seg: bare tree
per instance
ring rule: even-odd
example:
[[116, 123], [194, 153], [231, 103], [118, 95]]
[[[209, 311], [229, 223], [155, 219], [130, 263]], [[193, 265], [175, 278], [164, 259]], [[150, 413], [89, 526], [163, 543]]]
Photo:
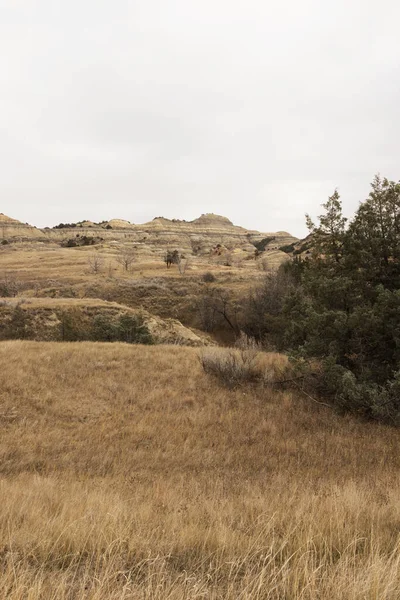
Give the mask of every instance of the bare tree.
[[111, 261], [109, 261], [108, 264], [108, 277], [111, 278], [113, 277], [113, 269]]
[[178, 257], [176, 261], [180, 275], [184, 275], [190, 263], [189, 258], [184, 256], [178, 255]]
[[0, 296], [7, 297], [16, 297], [21, 287], [21, 283], [18, 281], [14, 275], [7, 272], [5, 272], [3, 278], [0, 282]]
[[239, 332], [238, 321], [238, 307], [229, 292], [220, 288], [207, 286], [203, 294], [199, 295], [196, 301], [196, 307], [202, 328], [206, 331], [213, 331], [224, 322], [225, 322], [236, 336]]
[[164, 261], [168, 268], [173, 264], [177, 265], [179, 273], [182, 275], [184, 275], [190, 263], [189, 258], [182, 254], [177, 250], [172, 251], [168, 249], [164, 256]]
[[99, 255], [96, 251], [88, 256], [88, 265], [91, 273], [96, 274], [97, 274], [102, 270], [103, 264], [103, 260], [100, 255]]
[[116, 260], [122, 267], [124, 271], [129, 272], [132, 266], [132, 265], [136, 260], [136, 256], [135, 249], [131, 248], [123, 247], [119, 251]]

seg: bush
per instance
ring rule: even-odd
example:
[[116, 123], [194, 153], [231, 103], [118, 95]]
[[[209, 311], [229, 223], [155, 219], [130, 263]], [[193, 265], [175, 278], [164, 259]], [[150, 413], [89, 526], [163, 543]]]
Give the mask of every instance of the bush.
[[5, 273], [5, 274], [2, 280], [0, 280], [0, 296], [5, 297], [16, 297], [21, 287], [21, 286], [17, 279], [11, 274]]
[[204, 273], [202, 277], [203, 282], [208, 283], [212, 283], [216, 281], [216, 277], [215, 276], [211, 271]]
[[97, 314], [93, 319], [79, 310], [72, 310], [68, 311], [64, 311], [61, 317], [61, 336], [63, 341], [76, 341], [91, 340], [103, 342], [124, 342], [134, 344], [154, 344], [153, 339], [143, 318], [139, 315], [122, 314], [117, 316], [106, 314]]
[[77, 224], [75, 223], [61, 223], [53, 227], [53, 229], [60, 229], [69, 228], [73, 228], [77, 227]]
[[153, 344], [154, 342], [148, 328], [143, 319], [140, 315], [121, 314], [116, 320], [107, 315], [100, 314], [94, 318], [90, 337], [96, 341], [105, 341], [109, 342], [118, 341], [134, 344]]
[[90, 236], [80, 236], [79, 234], [74, 238], [70, 238], [61, 242], [61, 246], [69, 248], [74, 247], [88, 246], [92, 246], [100, 243], [105, 240], [98, 236], [94, 237]]
[[98, 341], [113, 342], [118, 340], [118, 328], [116, 323], [108, 316], [103, 314], [98, 314], [100, 315], [96, 315], [93, 321], [91, 332], [91, 336], [93, 340]]
[[245, 352], [232, 348], [226, 349], [218, 348], [204, 350], [201, 355], [200, 358], [203, 369], [205, 373], [210, 374], [219, 379], [222, 384], [229, 388], [233, 388], [244, 383], [254, 382], [260, 380], [260, 374], [257, 368], [255, 357], [252, 353]]
[[59, 316], [60, 320], [60, 332], [62, 341], [74, 342], [77, 341], [82, 341], [90, 339], [90, 325], [87, 318], [82, 310], [78, 308], [74, 308], [67, 310], [63, 310]]
[[135, 316], [127, 314], [120, 316], [117, 324], [118, 340], [128, 343], [145, 344], [153, 344], [154, 342], [148, 328], [143, 319], [140, 315]]
[[376, 420], [387, 424], [400, 426], [400, 370], [396, 373], [392, 379], [381, 385], [374, 382], [361, 380], [350, 370], [337, 363], [334, 357], [330, 356], [321, 361], [312, 360], [308, 361], [303, 360], [295, 361], [295, 373], [300, 376], [293, 378], [302, 382], [297, 387], [315, 399], [322, 398], [328, 401], [330, 406], [342, 412], [351, 412], [366, 420]]
[[27, 339], [29, 336], [27, 318], [26, 314], [22, 307], [18, 303], [13, 311], [10, 321], [6, 329], [6, 339], [20, 339], [18, 340]]
[[284, 307], [287, 299], [294, 289], [292, 276], [281, 267], [277, 273], [269, 274], [265, 277], [263, 285], [253, 290], [245, 301], [241, 326], [247, 334], [261, 341], [267, 346], [271, 346], [279, 350], [285, 347], [284, 337], [287, 325], [287, 321], [284, 312]]
[[262, 352], [258, 343], [253, 339], [241, 333], [234, 348], [208, 348], [203, 350], [200, 355], [200, 361], [204, 372], [215, 377], [225, 386], [229, 388], [235, 388], [244, 384], [256, 383], [271, 384], [280, 380], [287, 368], [288, 363], [285, 357], [275, 354], [269, 354]]
[[293, 252], [295, 248], [294, 247], [294, 243], [291, 244], [285, 245], [284, 245], [280, 247], [279, 246], [279, 250], [288, 254], [292, 253]]
[[214, 287], [215, 286], [205, 286], [196, 297], [194, 305], [200, 322], [200, 328], [208, 332], [215, 331], [217, 328], [221, 330], [228, 327], [231, 332], [236, 336], [239, 331], [237, 324], [237, 306], [228, 290]]
[[251, 242], [256, 249], [259, 253], [264, 252], [268, 244], [276, 239], [275, 236], [271, 236], [273, 237], [268, 237], [264, 238], [261, 240], [257, 241], [253, 241]]

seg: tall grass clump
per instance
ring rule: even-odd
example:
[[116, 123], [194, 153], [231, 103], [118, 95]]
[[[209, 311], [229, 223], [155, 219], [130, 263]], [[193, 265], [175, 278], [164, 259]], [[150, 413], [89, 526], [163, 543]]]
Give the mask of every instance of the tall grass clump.
[[241, 385], [255, 383], [271, 383], [281, 378], [288, 368], [288, 362], [283, 355], [263, 352], [259, 343], [253, 338], [241, 332], [235, 346], [227, 348], [215, 347], [203, 349], [200, 355], [200, 361], [204, 372], [215, 377], [225, 386], [229, 388], [234, 388]]

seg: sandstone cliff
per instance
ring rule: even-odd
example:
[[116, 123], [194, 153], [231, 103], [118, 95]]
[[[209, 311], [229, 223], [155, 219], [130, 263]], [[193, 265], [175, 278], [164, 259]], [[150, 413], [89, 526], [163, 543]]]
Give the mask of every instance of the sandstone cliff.
[[185, 253], [196, 255], [207, 255], [218, 246], [230, 250], [239, 249], [247, 253], [254, 253], [255, 248], [253, 243], [267, 238], [271, 238], [266, 247], [270, 249], [277, 249], [281, 246], [296, 242], [297, 238], [284, 231], [276, 232], [261, 232], [247, 229], [234, 225], [227, 217], [211, 214], [206, 214], [192, 221], [174, 220], [158, 217], [147, 223], [135, 225], [124, 220], [116, 219], [99, 224], [84, 222], [72, 228], [56, 228], [43, 230], [43, 235], [49, 239], [62, 240], [79, 236], [94, 236], [109, 240], [133, 242], [144, 250], [162, 253], [168, 248], [176, 248]]
[[138, 255], [143, 260], [163, 257], [167, 250], [177, 250], [187, 257], [205, 257], [214, 256], [222, 260], [229, 254], [226, 263], [232, 260], [243, 261], [254, 257], [256, 250], [255, 244], [262, 242], [262, 249], [274, 254], [274, 261], [278, 263], [287, 259], [287, 255], [278, 251], [280, 247], [295, 243], [297, 239], [285, 231], [273, 232], [261, 232], [234, 225], [227, 217], [211, 214], [204, 214], [192, 221], [188, 221], [158, 217], [147, 223], [141, 224], [133, 224], [126, 220], [118, 219], [97, 223], [86, 221], [72, 225], [49, 228], [41, 230], [0, 214], [0, 234], [2, 239], [8, 241], [43, 241], [65, 244], [74, 240], [78, 243], [85, 238], [96, 243], [100, 241], [119, 244], [124, 243], [134, 245]]

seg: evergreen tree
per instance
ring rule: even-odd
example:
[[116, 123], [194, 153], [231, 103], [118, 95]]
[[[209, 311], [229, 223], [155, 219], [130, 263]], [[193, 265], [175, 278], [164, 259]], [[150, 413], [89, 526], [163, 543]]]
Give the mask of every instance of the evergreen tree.
[[336, 190], [326, 203], [316, 226], [307, 215], [307, 223], [312, 235], [313, 251], [307, 260], [293, 262], [282, 267], [291, 285], [277, 286], [283, 275], [278, 273], [275, 283], [270, 281], [253, 299], [257, 301], [250, 313], [249, 331], [258, 331], [254, 324], [256, 314], [260, 325], [260, 333], [275, 343], [277, 348], [284, 348], [305, 357], [318, 359], [323, 368], [318, 385], [319, 391], [330, 396], [337, 405], [369, 417], [383, 419], [400, 425], [400, 399], [398, 395], [400, 383], [400, 184], [375, 176], [368, 199], [360, 205], [348, 227], [342, 213], [341, 201]]
[[314, 224], [309, 215], [306, 215], [306, 221], [310, 232], [313, 236], [313, 241], [314, 253], [319, 258], [323, 258], [326, 265], [332, 260], [339, 264], [342, 258], [347, 219], [342, 215], [342, 205], [338, 191], [336, 189], [334, 194], [328, 198], [328, 201], [321, 206], [325, 209], [325, 213], [319, 216], [319, 226]]
[[400, 285], [400, 184], [386, 179], [381, 179], [378, 174], [371, 183], [372, 190], [367, 200], [361, 204], [350, 226], [348, 245], [348, 260], [349, 266], [360, 271], [364, 279], [374, 285], [380, 283], [391, 289], [398, 289]]

